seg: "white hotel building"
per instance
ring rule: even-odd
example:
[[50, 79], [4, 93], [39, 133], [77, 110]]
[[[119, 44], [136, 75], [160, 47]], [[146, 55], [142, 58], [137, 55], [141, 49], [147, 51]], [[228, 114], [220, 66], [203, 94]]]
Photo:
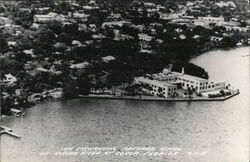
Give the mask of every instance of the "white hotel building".
[[167, 98], [167, 97], [171, 95], [175, 95], [176, 94], [177, 86], [172, 84], [169, 84], [169, 83], [156, 80], [152, 80], [148, 78], [142, 77], [137, 77], [134, 79], [136, 84], [147, 85], [149, 86], [151, 90], [150, 93], [157, 96], [162, 96]]
[[171, 72], [171, 68], [165, 68], [162, 73], [153, 74], [151, 79], [150, 79], [143, 77], [139, 77], [135, 78], [135, 83], [142, 84], [146, 84], [154, 89], [150, 92], [152, 93], [150, 94], [159, 95], [158, 91], [159, 87], [164, 88], [164, 92], [163, 96], [166, 97], [173, 95], [177, 93], [177, 88], [181, 88], [185, 90], [191, 90], [198, 93], [213, 91], [223, 89], [227, 88], [226, 87], [226, 83], [224, 82], [212, 82], [207, 79], [205, 79], [189, 75], [184, 73], [184, 68], [182, 68], [182, 72], [181, 73], [177, 72]]

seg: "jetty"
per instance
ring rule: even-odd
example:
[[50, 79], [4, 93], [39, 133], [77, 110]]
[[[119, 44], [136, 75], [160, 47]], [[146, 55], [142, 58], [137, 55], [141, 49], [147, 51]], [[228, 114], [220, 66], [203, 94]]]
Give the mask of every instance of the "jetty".
[[16, 138], [20, 139], [22, 137], [20, 135], [13, 133], [13, 130], [9, 128], [4, 126], [0, 126], [0, 135], [5, 134], [7, 134]]
[[142, 96], [144, 95], [138, 96], [122, 96], [104, 95], [96, 95], [92, 94], [88, 95], [79, 95], [79, 98], [102, 99], [122, 100], [132, 100], [149, 101], [157, 101], [174, 102], [188, 102], [193, 101], [197, 102], [206, 101], [225, 101], [235, 96], [240, 94], [240, 92], [236, 92], [232, 94], [227, 96], [214, 98], [202, 97], [184, 98], [177, 97], [175, 98], [165, 98], [150, 96]]

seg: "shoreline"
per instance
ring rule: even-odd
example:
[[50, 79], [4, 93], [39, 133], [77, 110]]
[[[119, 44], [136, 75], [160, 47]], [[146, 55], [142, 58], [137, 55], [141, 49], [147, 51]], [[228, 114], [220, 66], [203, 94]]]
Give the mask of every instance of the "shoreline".
[[[231, 98], [240, 94], [240, 92], [235, 92], [235, 93], [228, 96], [223, 97], [211, 98], [203, 97], [185, 98], [175, 97], [177, 98], [163, 98], [151, 96], [123, 96], [105, 95], [97, 95], [93, 94], [89, 95], [80, 95], [77, 97], [71, 99], [83, 99], [81, 98], [90, 99], [94, 99], [113, 100], [125, 100], [144, 101], [157, 101], [164, 102], [162, 101], [169, 102], [196, 102], [215, 101], [225, 101]], [[63, 101], [72, 100], [70, 99], [65, 99], [61, 98], [59, 99], [55, 99], [47, 100], [40, 102], [35, 103], [34, 105], [26, 107], [23, 111], [25, 111], [25, 110], [33, 107], [39, 104], [42, 104], [48, 102]], [[15, 116], [12, 114], [1, 114], [1, 118], [7, 116]]]
[[240, 92], [237, 92], [233, 94], [228, 96], [215, 98], [206, 98], [202, 97], [190, 98], [163, 98], [148, 96], [121, 96], [103, 95], [79, 95], [78, 99], [79, 98], [86, 98], [95, 99], [118, 100], [129, 100], [146, 101], [159, 101], [176, 102], [185, 102], [196, 101], [194, 102], [201, 101], [225, 101], [235, 96], [240, 94]]
[[[167, 98], [151, 97], [145, 96], [147, 97], [142, 96], [145, 98], [139, 98], [139, 96], [113, 96], [109, 95], [104, 96], [98, 95], [80, 95], [77, 97], [71, 99], [84, 98], [92, 98], [101, 99], [120, 100], [132, 100], [151, 101], [159, 101], [178, 102], [185, 102], [196, 101], [194, 102], [201, 101], [224, 101], [229, 99], [241, 93], [237, 92], [229, 96], [224, 97], [212, 98], [192, 98], [188, 99], [182, 98]], [[227, 48], [215, 48], [206, 50], [200, 53], [197, 53], [192, 56], [189, 60], [188, 62], [192, 59], [199, 56], [204, 54], [208, 52], [212, 52], [218, 50], [224, 50], [224, 51], [237, 49], [238, 48], [249, 48], [249, 45], [242, 45], [242, 46]], [[49, 102], [67, 100], [71, 100], [69, 99], [59, 98], [61, 99], [50, 99], [33, 103], [33, 104], [23, 107], [24, 110], [27, 109], [31, 108], [36, 105], [39, 104], [41, 104], [45, 102]], [[12, 116], [11, 114], [7, 114], [3, 113], [0, 115]], [[17, 109], [19, 109], [18, 107]]]

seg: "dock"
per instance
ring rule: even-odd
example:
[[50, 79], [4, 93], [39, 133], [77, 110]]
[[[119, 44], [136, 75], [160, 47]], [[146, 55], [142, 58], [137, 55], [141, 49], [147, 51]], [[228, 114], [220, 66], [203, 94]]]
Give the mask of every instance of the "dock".
[[12, 132], [13, 130], [9, 128], [4, 126], [0, 126], [1, 129], [0, 134], [0, 135], [5, 134], [7, 134], [16, 138], [20, 139], [21, 137], [21, 136]]
[[240, 94], [240, 92], [236, 92], [232, 94], [227, 96], [214, 98], [201, 97], [193, 98], [166, 98], [143, 96], [121, 96], [103, 95], [79, 95], [79, 98], [83, 98], [98, 99], [102, 99], [119, 100], [131, 100], [148, 101], [157, 101], [174, 102], [190, 102], [190, 101], [194, 102], [211, 101], [225, 101], [235, 96]]

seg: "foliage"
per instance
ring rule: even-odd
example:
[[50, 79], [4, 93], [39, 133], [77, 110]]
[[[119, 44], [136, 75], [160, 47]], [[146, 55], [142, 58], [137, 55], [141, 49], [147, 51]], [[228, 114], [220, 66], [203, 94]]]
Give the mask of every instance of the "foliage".
[[201, 67], [191, 63], [182, 63], [178, 62], [180, 63], [174, 63], [172, 68], [172, 72], [173, 71], [181, 72], [182, 71], [182, 67], [184, 67], [185, 74], [187, 74], [195, 76], [202, 78], [207, 79], [209, 78], [208, 73]]
[[23, 65], [19, 62], [15, 60], [7, 58], [0, 58], [0, 70], [1, 78], [4, 77], [4, 74], [9, 74], [9, 73], [13, 75], [16, 75], [18, 72], [23, 70]]
[[63, 97], [66, 99], [74, 98], [78, 96], [78, 88], [76, 86], [77, 83], [76, 80], [73, 79], [69, 77], [67, 77], [64, 82], [63, 89]]

